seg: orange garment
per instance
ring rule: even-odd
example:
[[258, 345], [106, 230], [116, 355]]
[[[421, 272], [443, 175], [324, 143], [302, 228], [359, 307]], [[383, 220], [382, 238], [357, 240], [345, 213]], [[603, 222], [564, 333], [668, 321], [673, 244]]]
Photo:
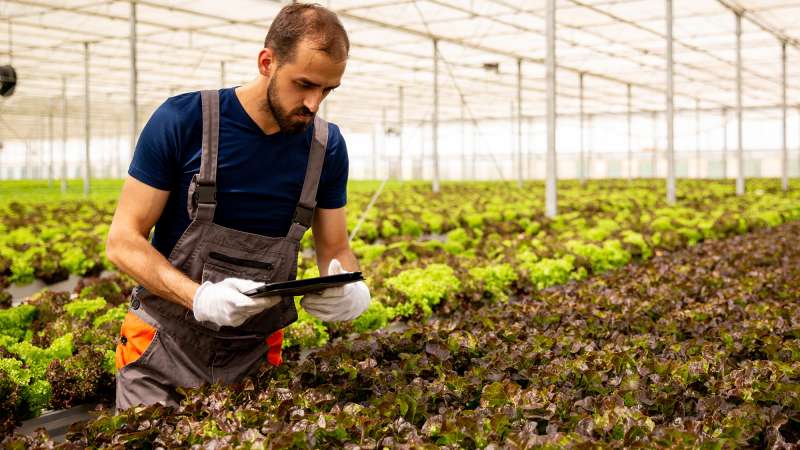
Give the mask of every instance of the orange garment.
[[267, 355], [267, 359], [270, 364], [274, 366], [279, 366], [282, 362], [282, 351], [283, 333], [283, 329], [280, 329], [269, 336], [266, 340], [266, 344], [268, 348]]
[[126, 316], [122, 324], [116, 350], [115, 361], [117, 370], [137, 360], [144, 352], [151, 343], [155, 337], [156, 329], [142, 320], [130, 310]]

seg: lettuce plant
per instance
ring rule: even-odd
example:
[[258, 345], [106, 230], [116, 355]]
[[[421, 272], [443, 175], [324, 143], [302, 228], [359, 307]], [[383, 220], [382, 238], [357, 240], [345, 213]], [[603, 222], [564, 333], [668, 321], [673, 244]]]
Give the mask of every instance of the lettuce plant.
[[402, 272], [396, 276], [386, 280], [387, 287], [400, 295], [402, 299], [393, 307], [399, 316], [407, 317], [418, 312], [426, 316], [432, 314], [432, 308], [448, 296], [453, 294], [461, 289], [461, 281], [456, 277], [452, 268], [443, 264], [432, 264], [424, 268], [410, 269]]
[[71, 316], [82, 320], [99, 311], [106, 307], [107, 303], [104, 298], [99, 298], [90, 299], [76, 300], [65, 305], [64, 310]]
[[471, 278], [472, 283], [477, 285], [485, 297], [491, 298], [503, 302], [508, 301], [508, 294], [511, 290], [512, 285], [518, 278], [517, 274], [513, 267], [508, 263], [495, 265], [470, 268], [468, 272]]

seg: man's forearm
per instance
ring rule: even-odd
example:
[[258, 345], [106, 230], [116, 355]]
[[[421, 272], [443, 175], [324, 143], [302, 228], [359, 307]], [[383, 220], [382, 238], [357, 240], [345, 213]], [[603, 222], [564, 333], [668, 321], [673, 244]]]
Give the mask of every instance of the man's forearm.
[[317, 262], [321, 275], [327, 275], [329, 264], [332, 259], [338, 259], [344, 269], [350, 272], [360, 271], [358, 261], [349, 246], [335, 251], [327, 252], [323, 251], [317, 254]]
[[199, 285], [169, 263], [165, 257], [159, 252], [142, 236], [135, 235], [131, 236], [110, 238], [107, 246], [109, 258], [119, 269], [129, 275], [151, 292], [163, 298], [191, 309], [193, 297]]

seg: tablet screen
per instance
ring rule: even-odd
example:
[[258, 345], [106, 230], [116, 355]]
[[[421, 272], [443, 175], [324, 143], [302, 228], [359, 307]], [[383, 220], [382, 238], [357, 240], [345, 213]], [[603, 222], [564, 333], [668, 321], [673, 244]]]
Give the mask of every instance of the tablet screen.
[[363, 280], [362, 272], [354, 272], [350, 273], [340, 274], [304, 279], [270, 283], [243, 293], [252, 297], [256, 297], [276, 295], [302, 295], [308, 293], [321, 291], [327, 288], [340, 286], [346, 284]]

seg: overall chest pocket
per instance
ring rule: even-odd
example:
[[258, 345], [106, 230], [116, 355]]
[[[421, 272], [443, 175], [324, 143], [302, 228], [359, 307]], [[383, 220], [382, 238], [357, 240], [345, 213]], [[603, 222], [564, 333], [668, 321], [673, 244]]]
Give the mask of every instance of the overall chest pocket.
[[274, 277], [283, 261], [283, 257], [278, 254], [269, 254], [256, 258], [251, 255], [246, 257], [233, 254], [229, 251], [224, 252], [220, 251], [210, 251], [203, 267], [202, 282], [209, 281], [215, 283], [230, 277], [242, 278], [260, 282], [269, 282], [273, 281]]

